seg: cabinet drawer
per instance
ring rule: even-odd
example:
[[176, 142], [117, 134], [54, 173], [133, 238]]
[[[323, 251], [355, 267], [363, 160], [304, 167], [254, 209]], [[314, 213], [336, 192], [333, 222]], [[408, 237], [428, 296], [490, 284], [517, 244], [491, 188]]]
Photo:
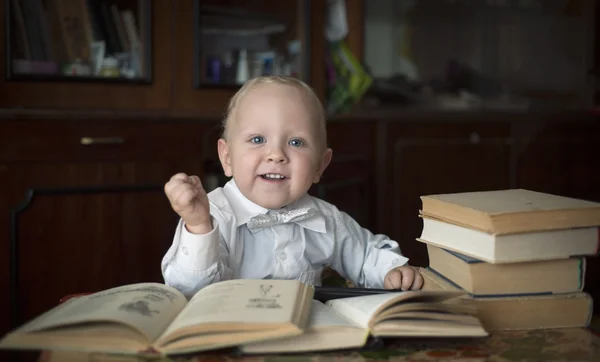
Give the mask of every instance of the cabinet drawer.
[[0, 121], [0, 162], [29, 161], [126, 160], [170, 159], [216, 152], [216, 140], [218, 136], [218, 122], [168, 121], [134, 121], [130, 120], [90, 121], [22, 120], [12, 120], [8, 121]]

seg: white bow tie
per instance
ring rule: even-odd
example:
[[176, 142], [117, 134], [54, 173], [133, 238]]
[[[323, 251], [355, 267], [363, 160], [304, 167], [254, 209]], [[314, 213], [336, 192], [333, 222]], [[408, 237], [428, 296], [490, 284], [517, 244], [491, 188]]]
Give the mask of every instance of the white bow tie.
[[264, 228], [271, 227], [275, 225], [283, 224], [293, 222], [297, 222], [311, 217], [317, 214], [317, 210], [313, 208], [301, 208], [288, 211], [278, 212], [276, 211], [258, 215], [251, 218], [247, 223], [248, 229], [252, 232]]

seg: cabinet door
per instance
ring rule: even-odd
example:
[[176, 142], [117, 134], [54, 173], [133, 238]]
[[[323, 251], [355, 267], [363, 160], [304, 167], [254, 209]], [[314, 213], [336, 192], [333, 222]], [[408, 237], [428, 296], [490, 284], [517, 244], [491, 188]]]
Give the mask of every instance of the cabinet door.
[[[264, 74], [290, 74], [303, 79], [312, 85], [320, 96], [325, 95], [323, 49], [325, 45], [323, 31], [325, 4], [324, 0], [297, 0], [285, 2], [270, 0], [230, 0], [226, 1], [204, 0], [179, 0], [174, 3], [175, 21], [173, 25], [176, 45], [174, 50], [178, 65], [174, 69], [173, 105], [176, 110], [196, 111], [206, 115], [221, 117], [230, 99], [245, 79]], [[246, 77], [241, 75], [241, 59], [247, 59]]]
[[[538, 122], [516, 127], [517, 141], [517, 166], [516, 170], [517, 187], [564, 196], [584, 199], [596, 202], [600, 202], [600, 145], [600, 125], [594, 116], [586, 120], [571, 119], [567, 122]], [[588, 258], [586, 272], [585, 291], [591, 294], [595, 302], [596, 309], [600, 304], [600, 261], [596, 258]]]
[[409, 256], [411, 265], [428, 266], [428, 258], [425, 245], [415, 240], [421, 234], [422, 222], [418, 216], [421, 205], [420, 196], [429, 194], [491, 190], [508, 188], [510, 183], [510, 151], [509, 125], [491, 122], [456, 123], [423, 121], [419, 124], [406, 122], [389, 123], [386, 129], [380, 130], [381, 134], [386, 135], [386, 144], [382, 146], [385, 151], [385, 160], [378, 169], [378, 193], [379, 229], [398, 242], [404, 254]]
[[[0, 192], [0, 218], [5, 221], [0, 224], [0, 245], [2, 245], [0, 251], [0, 288], [6, 292], [2, 293], [5, 297], [0, 299], [0, 310], [2, 311], [0, 314], [0, 333], [4, 334], [8, 331], [9, 325], [9, 300], [6, 296], [8, 295], [9, 285], [8, 281], [10, 256], [8, 252], [8, 240], [9, 242], [8, 231], [9, 209], [10, 201], [12, 196], [10, 192]], [[0, 186], [4, 190], [8, 190], [10, 168], [8, 164], [0, 161]], [[0, 354], [0, 358], [2, 358], [2, 354]]]
[[374, 166], [376, 127], [373, 122], [333, 122], [328, 125], [328, 142], [333, 151], [332, 161], [324, 173], [319, 183], [315, 185], [311, 191], [312, 194], [333, 204], [341, 210], [347, 213], [357, 221], [361, 226], [371, 229], [374, 225], [376, 220], [375, 207], [375, 194], [373, 174], [375, 170]]
[[[0, 108], [48, 108], [154, 110], [169, 108], [171, 76], [171, 1], [153, 0], [123, 0], [92, 2], [49, 1], [40, 6], [36, 13], [22, 7], [22, 1], [4, 0], [7, 5], [0, 8], [0, 48], [9, 50], [0, 57]], [[35, 31], [38, 27], [45, 27], [46, 31]], [[118, 78], [113, 77], [116, 72], [122, 75]], [[117, 59], [117, 67], [110, 63]], [[96, 69], [104, 69], [97, 75]]]
[[0, 125], [0, 180], [7, 191], [0, 199], [1, 213], [8, 222], [0, 224], [0, 260], [5, 261], [0, 280], [0, 287], [10, 292], [1, 300], [3, 313], [0, 319], [2, 331], [21, 323], [56, 305], [60, 298], [68, 293], [92, 292], [124, 284], [146, 281], [162, 282], [160, 262], [171, 242], [177, 219], [163, 192], [164, 183], [177, 171], [203, 175], [203, 136], [211, 126], [197, 123], [119, 122], [70, 122], [45, 120], [5, 122]]
[[[47, 164], [16, 166], [11, 169], [13, 190], [18, 190], [20, 185], [38, 185], [18, 193], [22, 201], [11, 210], [9, 249], [15, 263], [9, 275], [11, 303], [10, 314], [13, 319], [13, 326], [24, 322], [55, 305], [60, 297], [70, 293], [91, 292], [129, 283], [148, 281], [161, 282], [160, 262], [172, 239], [176, 218], [162, 190], [165, 178], [184, 165], [160, 162], [136, 163], [93, 163]], [[138, 174], [139, 182], [129, 183], [121, 175], [131, 172], [135, 173], [153, 169], [154, 177], [144, 177]], [[98, 175], [102, 175], [102, 180], [98, 182]]]

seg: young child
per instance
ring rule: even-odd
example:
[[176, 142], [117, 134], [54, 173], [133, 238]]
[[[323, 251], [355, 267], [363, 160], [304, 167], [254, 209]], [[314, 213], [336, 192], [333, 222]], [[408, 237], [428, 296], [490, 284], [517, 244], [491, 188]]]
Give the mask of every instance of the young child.
[[173, 176], [165, 185], [165, 192], [174, 210], [181, 218], [175, 233], [173, 243], [162, 260], [161, 267], [166, 284], [173, 286], [189, 297], [205, 286], [222, 280], [246, 278], [263, 279], [297, 279], [311, 285], [320, 285], [322, 268], [329, 266], [358, 286], [371, 288], [420, 289], [424, 281], [418, 271], [407, 264], [408, 259], [401, 255], [398, 244], [383, 235], [374, 235], [332, 204], [306, 194], [313, 183], [317, 183], [332, 159], [332, 150], [326, 147], [325, 115], [319, 99], [305, 83], [293, 78], [272, 76], [255, 78], [245, 83], [230, 102], [224, 122], [223, 136], [218, 142], [218, 154], [226, 176], [233, 178], [222, 188], [217, 188], [207, 195], [198, 177], [180, 173]]

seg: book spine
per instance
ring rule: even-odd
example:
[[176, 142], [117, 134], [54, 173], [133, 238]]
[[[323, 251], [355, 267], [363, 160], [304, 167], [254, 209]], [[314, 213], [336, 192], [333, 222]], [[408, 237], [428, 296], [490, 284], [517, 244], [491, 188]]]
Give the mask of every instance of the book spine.
[[596, 230], [598, 233], [598, 239], [596, 245], [596, 254], [597, 256], [600, 252], [600, 227], [597, 227]]
[[589, 327], [592, 321], [592, 319], [594, 315], [594, 303], [593, 299], [590, 294], [585, 294], [585, 297], [588, 301], [588, 313], [587, 318], [585, 323], [585, 327]]
[[468, 294], [467, 295], [474, 299], [480, 299], [501, 298], [499, 297], [505, 298], [528, 297], [543, 296], [548, 296], [554, 294], [551, 292], [546, 292], [524, 293], [510, 293], [488, 294], [475, 294], [466, 292], [463, 288], [434, 269], [428, 266], [427, 269], [440, 278], [459, 290], [464, 291]]
[[585, 285], [586, 264], [586, 259], [585, 257], [581, 257], [580, 256], [578, 265], [579, 267], [579, 290], [582, 291]]

